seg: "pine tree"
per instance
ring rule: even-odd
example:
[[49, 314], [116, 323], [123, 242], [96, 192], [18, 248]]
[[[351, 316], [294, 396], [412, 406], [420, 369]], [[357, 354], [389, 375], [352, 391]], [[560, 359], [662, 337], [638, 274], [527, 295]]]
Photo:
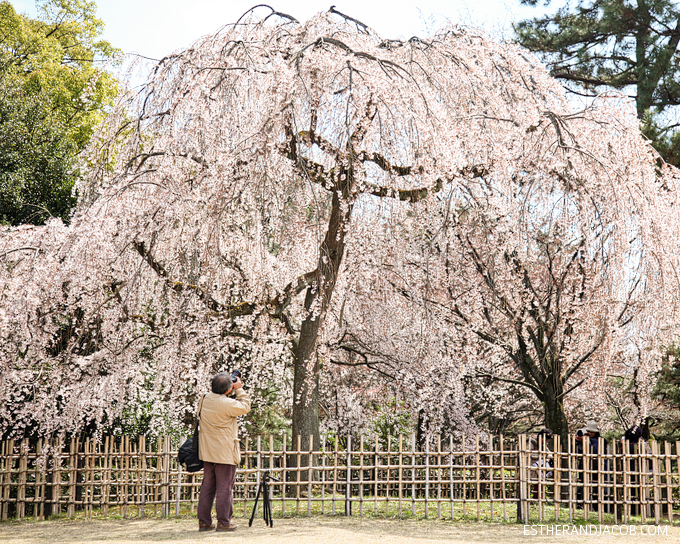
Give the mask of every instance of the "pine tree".
[[[612, 86], [629, 94], [635, 99], [638, 118], [642, 121], [643, 130], [666, 160], [674, 164], [680, 164], [680, 137], [670, 119], [669, 110], [680, 103], [680, 67], [678, 53], [680, 38], [680, 8], [671, 0], [579, 0], [575, 5], [567, 4], [552, 15], [521, 21], [515, 28], [517, 41], [523, 46], [539, 54], [546, 63], [552, 75], [565, 82], [566, 86], [575, 93], [591, 96]], [[521, 0], [523, 4], [535, 5], [537, 0]]]

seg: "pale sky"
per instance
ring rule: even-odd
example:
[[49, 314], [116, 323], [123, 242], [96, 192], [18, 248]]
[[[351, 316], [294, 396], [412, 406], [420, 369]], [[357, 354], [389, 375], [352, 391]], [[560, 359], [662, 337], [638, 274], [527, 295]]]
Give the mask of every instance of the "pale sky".
[[[259, 3], [255, 0], [95, 0], [98, 16], [107, 24], [103, 38], [127, 53], [135, 52], [148, 57], [159, 59], [177, 49], [186, 47], [201, 36], [211, 33], [226, 24], [235, 22], [243, 13]], [[374, 29], [385, 38], [407, 38], [415, 35], [426, 36], [428, 28], [438, 28], [447, 20], [457, 23], [482, 27], [499, 36], [502, 29], [508, 30], [514, 21], [537, 14], [542, 10], [520, 7], [519, 0], [453, 0], [445, 2], [432, 0], [405, 1], [367, 0], [277, 0], [268, 3], [275, 9], [293, 16], [302, 22], [318, 12], [328, 10], [332, 4], [340, 11], [361, 21]], [[10, 0], [17, 11], [34, 17], [36, 13], [34, 0]]]

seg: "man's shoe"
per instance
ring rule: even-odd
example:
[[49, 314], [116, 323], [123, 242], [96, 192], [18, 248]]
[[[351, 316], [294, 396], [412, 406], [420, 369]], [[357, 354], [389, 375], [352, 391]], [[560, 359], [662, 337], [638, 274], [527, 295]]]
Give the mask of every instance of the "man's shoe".
[[199, 532], [214, 530], [216, 525], [212, 524], [209, 526], [202, 522], [199, 522]]
[[238, 527], [230, 523], [229, 525], [223, 525], [222, 523], [218, 522], [217, 526], [216, 531], [230, 531], [228, 532], [235, 531]]

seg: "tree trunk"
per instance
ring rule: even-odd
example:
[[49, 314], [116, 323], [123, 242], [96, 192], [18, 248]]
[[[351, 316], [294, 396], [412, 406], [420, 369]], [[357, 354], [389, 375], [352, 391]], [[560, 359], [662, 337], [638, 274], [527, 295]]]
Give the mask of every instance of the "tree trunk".
[[[333, 191], [331, 212], [325, 239], [321, 245], [314, 284], [307, 289], [304, 307], [306, 315], [301, 327], [300, 336], [295, 351], [294, 370], [292, 432], [295, 441], [297, 436], [301, 436], [301, 447], [305, 449], [309, 448], [309, 436], [315, 437], [313, 447], [318, 447], [319, 443], [319, 374], [321, 366], [316, 351], [319, 335], [331, 300], [345, 248], [345, 238], [353, 203], [350, 199], [349, 180]], [[337, 193], [342, 190], [342, 199]]]
[[[563, 444], [567, 443], [569, 430], [562, 398], [563, 388], [561, 383], [555, 384], [547, 383], [544, 388], [544, 410], [545, 424], [546, 428], [550, 429], [554, 435], [559, 435]], [[557, 377], [558, 382], [561, 379]]]

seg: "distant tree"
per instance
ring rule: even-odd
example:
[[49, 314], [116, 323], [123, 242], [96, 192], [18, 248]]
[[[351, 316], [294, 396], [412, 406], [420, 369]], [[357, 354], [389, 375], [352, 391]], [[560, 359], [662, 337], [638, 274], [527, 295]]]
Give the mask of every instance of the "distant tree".
[[[663, 116], [670, 108], [680, 104], [680, 57], [677, 52], [680, 41], [680, 6], [671, 0], [579, 0], [574, 4], [568, 3], [553, 14], [522, 21], [515, 28], [518, 43], [541, 56], [553, 76], [562, 81], [574, 92], [591, 96], [609, 86], [629, 93], [635, 98], [637, 114], [647, 135], [667, 161], [676, 165], [680, 164], [680, 138], [676, 130], [677, 124]], [[539, 0], [521, 0], [523, 4], [536, 5]]]
[[2, 136], [0, 147], [0, 221], [11, 224], [29, 223], [40, 224], [53, 215], [67, 221], [75, 199], [71, 193], [76, 176], [76, 155], [85, 148], [96, 126], [101, 122], [117, 91], [117, 85], [112, 75], [104, 69], [104, 63], [113, 62], [118, 52], [107, 42], [96, 39], [103, 30], [103, 22], [95, 16], [95, 3], [84, 0], [44, 0], [38, 4], [39, 16], [36, 20], [16, 13], [10, 2], [0, 1], [0, 129]]
[[14, 83], [0, 81], [0, 222], [13, 224], [26, 223], [38, 223], [51, 216], [68, 220], [69, 214], [76, 201], [72, 191], [76, 176], [75, 165], [77, 147], [67, 130], [54, 120], [50, 106], [44, 102], [39, 94], [26, 93], [23, 88]]

